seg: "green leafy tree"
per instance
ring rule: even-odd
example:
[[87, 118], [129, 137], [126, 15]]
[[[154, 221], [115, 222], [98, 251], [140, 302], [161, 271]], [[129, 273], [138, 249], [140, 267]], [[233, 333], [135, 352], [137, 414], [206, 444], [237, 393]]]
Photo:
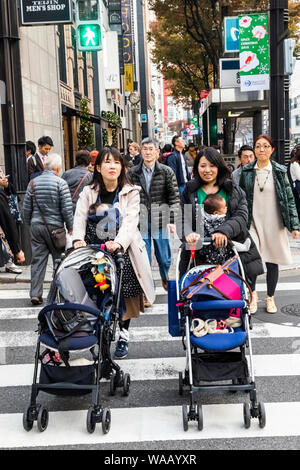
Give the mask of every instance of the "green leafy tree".
[[91, 121], [91, 117], [89, 112], [88, 103], [86, 99], [82, 97], [80, 107], [80, 129], [77, 135], [78, 141], [78, 149], [83, 149], [89, 146], [94, 147], [94, 129], [93, 124]]

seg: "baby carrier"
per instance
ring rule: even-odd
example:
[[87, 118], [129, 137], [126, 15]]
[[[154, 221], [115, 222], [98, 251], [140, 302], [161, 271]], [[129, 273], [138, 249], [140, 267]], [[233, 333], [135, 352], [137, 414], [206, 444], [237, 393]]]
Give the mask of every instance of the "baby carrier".
[[[38, 337], [36, 351], [30, 404], [26, 409], [23, 416], [23, 425], [25, 430], [30, 431], [36, 419], [39, 431], [44, 431], [48, 425], [49, 413], [47, 407], [37, 403], [37, 397], [40, 391], [57, 395], [77, 396], [92, 393], [92, 403], [88, 410], [86, 423], [88, 432], [93, 433], [97, 423], [102, 423], [103, 434], [110, 430], [111, 416], [110, 409], [100, 404], [100, 378], [110, 379], [110, 391], [113, 395], [117, 387], [122, 387], [124, 396], [129, 395], [130, 379], [111, 358], [110, 350], [111, 342], [115, 340], [116, 326], [122, 314], [122, 302], [120, 290], [123, 265], [123, 256], [119, 250], [115, 257], [116, 261], [100, 246], [86, 246], [69, 252], [62, 260], [56, 270], [49, 292], [46, 305], [38, 314]], [[117, 264], [120, 269], [120, 278], [117, 277]], [[37, 380], [39, 363], [39, 381]]]
[[[183, 429], [188, 431], [188, 421], [197, 421], [198, 430], [203, 430], [203, 420], [201, 392], [212, 392], [227, 391], [234, 392], [242, 390], [250, 394], [250, 403], [243, 403], [243, 414], [245, 428], [250, 428], [251, 418], [258, 418], [260, 427], [264, 428], [266, 420], [264, 404], [257, 401], [256, 387], [253, 366], [252, 350], [250, 332], [252, 328], [249, 308], [248, 291], [251, 297], [251, 290], [244, 279], [243, 267], [235, 247], [233, 247], [234, 256], [225, 262], [222, 266], [204, 265], [192, 267], [179, 280], [179, 270], [180, 252], [177, 259], [176, 281], [169, 281], [169, 303], [168, 307], [169, 325], [169, 333], [174, 337], [182, 337], [184, 348], [186, 352], [186, 366], [184, 371], [179, 373], [179, 394], [183, 395], [185, 385], [189, 388], [190, 404], [182, 406]], [[211, 239], [205, 239], [205, 243], [211, 243]], [[249, 363], [246, 355], [248, 349]]]

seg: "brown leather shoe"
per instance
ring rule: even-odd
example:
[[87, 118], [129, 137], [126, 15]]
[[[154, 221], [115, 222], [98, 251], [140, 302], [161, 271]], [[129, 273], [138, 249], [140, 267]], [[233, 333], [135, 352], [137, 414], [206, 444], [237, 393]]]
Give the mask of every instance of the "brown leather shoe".
[[151, 307], [151, 304], [149, 300], [144, 296], [144, 307], [146, 308]]

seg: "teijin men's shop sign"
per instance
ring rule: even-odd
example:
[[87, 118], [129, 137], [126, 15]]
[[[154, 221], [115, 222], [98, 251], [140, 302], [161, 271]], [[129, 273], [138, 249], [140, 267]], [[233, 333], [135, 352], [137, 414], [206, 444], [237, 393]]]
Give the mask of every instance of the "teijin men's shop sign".
[[269, 44], [268, 15], [264, 13], [259, 14], [243, 15], [239, 15], [239, 24], [240, 78], [241, 91], [268, 90], [269, 88]]
[[21, 12], [21, 22], [22, 26], [31, 25], [52, 24], [65, 23], [65, 24], [73, 22], [73, 7], [72, 0], [20, 0]]

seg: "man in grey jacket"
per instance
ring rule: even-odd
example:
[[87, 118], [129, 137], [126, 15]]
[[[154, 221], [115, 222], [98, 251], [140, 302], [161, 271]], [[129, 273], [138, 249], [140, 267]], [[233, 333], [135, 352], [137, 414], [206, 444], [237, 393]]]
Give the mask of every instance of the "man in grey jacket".
[[[62, 160], [60, 156], [56, 154], [50, 154], [45, 160], [45, 169], [43, 173], [34, 179], [34, 195], [32, 192], [31, 184], [28, 185], [27, 192], [25, 196], [23, 208], [25, 225], [26, 224], [31, 226], [31, 244], [32, 252], [30, 297], [33, 305], [38, 305], [43, 303], [42, 295], [43, 291], [43, 285], [49, 254], [52, 255], [53, 263], [61, 256], [61, 252], [55, 248], [49, 232], [57, 228], [66, 226], [68, 232], [71, 234], [73, 226], [73, 214], [72, 203], [69, 188], [66, 182], [58, 176], [60, 174], [62, 166]], [[41, 211], [49, 229], [45, 225], [40, 210]]]

